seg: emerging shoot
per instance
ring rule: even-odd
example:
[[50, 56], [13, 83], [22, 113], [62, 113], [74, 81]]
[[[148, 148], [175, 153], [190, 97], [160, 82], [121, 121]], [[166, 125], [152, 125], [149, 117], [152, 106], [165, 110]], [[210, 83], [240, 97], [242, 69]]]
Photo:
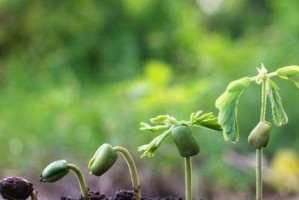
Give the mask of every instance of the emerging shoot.
[[110, 169], [116, 161], [118, 157], [116, 153], [120, 153], [123, 156], [127, 163], [130, 173], [133, 187], [134, 191], [134, 198], [137, 200], [141, 200], [141, 193], [139, 179], [136, 166], [134, 161], [128, 150], [123, 147], [118, 146], [114, 147], [108, 144], [102, 144], [98, 149], [94, 155], [90, 160], [88, 166], [90, 170], [90, 174], [98, 176], [100, 176]]
[[81, 171], [76, 165], [69, 163], [65, 160], [59, 160], [51, 163], [44, 169], [41, 175], [41, 181], [44, 182], [55, 182], [59, 180], [69, 173], [70, 170], [74, 171], [77, 177], [81, 191], [82, 196], [84, 200], [88, 200], [89, 199], [88, 195], [88, 191], [86, 183], [83, 175]]

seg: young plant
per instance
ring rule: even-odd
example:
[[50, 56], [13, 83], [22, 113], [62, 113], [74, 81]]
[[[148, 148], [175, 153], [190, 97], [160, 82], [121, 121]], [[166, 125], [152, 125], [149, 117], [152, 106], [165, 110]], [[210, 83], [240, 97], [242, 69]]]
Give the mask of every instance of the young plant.
[[127, 163], [130, 173], [134, 191], [134, 198], [137, 200], [141, 200], [141, 193], [139, 180], [136, 166], [134, 161], [128, 150], [123, 147], [118, 146], [114, 147], [110, 145], [105, 143], [100, 146], [94, 155], [90, 160], [88, 166], [92, 175], [100, 176], [110, 169], [116, 161], [118, 157], [117, 153], [119, 153], [123, 156]]
[[84, 200], [88, 200], [89, 199], [87, 186], [86, 183], [85, 179], [80, 169], [76, 165], [69, 163], [65, 160], [59, 160], [51, 163], [42, 171], [41, 177], [41, 181], [44, 182], [55, 182], [59, 180], [69, 173], [70, 170], [74, 171], [77, 177], [81, 191], [82, 196]]
[[213, 130], [221, 131], [222, 127], [218, 124], [217, 119], [211, 112], [203, 114], [201, 110], [190, 115], [190, 121], [179, 121], [172, 116], [166, 115], [160, 115], [154, 118], [150, 119], [150, 122], [155, 125], [150, 125], [146, 123], [142, 122], [141, 125], [141, 130], [150, 132], [158, 134], [151, 142], [138, 148], [139, 151], [144, 151], [141, 157], [145, 156], [152, 157], [163, 142], [169, 135], [176, 145], [180, 155], [184, 158], [185, 168], [185, 200], [192, 200], [192, 172], [191, 157], [196, 155], [199, 153], [200, 149], [199, 145], [191, 131], [189, 127], [192, 126], [206, 128]]
[[223, 127], [223, 135], [225, 139], [233, 142], [237, 142], [239, 138], [239, 133], [237, 119], [237, 105], [240, 97], [244, 90], [253, 82], [261, 86], [261, 101], [260, 118], [259, 122], [249, 135], [248, 141], [256, 150], [256, 200], [262, 200], [262, 157], [263, 149], [267, 146], [270, 135], [271, 127], [271, 123], [266, 121], [266, 114], [267, 96], [269, 97], [271, 105], [273, 120], [276, 125], [280, 126], [288, 122], [288, 118], [283, 108], [281, 98], [279, 92], [279, 88], [272, 78], [277, 76], [280, 78], [290, 80], [299, 88], [299, 66], [288, 66], [280, 68], [273, 72], [269, 73], [263, 65], [258, 70], [258, 74], [253, 77], [246, 77], [230, 82], [225, 91], [216, 101], [215, 105], [219, 110], [218, 121]]
[[0, 181], [0, 193], [4, 199], [12, 200], [17, 199], [26, 199], [30, 196], [31, 196], [31, 200], [37, 200], [37, 192], [34, 190], [33, 185], [33, 184], [29, 182], [25, 179], [20, 177], [8, 177], [6, 178], [5, 178]]

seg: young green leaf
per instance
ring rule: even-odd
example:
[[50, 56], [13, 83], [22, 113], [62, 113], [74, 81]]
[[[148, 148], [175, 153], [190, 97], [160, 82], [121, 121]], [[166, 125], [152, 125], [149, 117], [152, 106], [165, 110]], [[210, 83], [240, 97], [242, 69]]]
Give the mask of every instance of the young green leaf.
[[280, 91], [279, 90], [278, 86], [271, 80], [269, 78], [267, 82], [268, 94], [270, 99], [272, 111], [273, 120], [277, 126], [280, 126], [287, 123], [288, 122], [288, 118], [283, 108], [281, 98], [278, 91]]
[[166, 130], [171, 126], [167, 124], [160, 125], [150, 126], [149, 124], [142, 122], [139, 124], [141, 125], [140, 130], [151, 132], [158, 133], [164, 132]]
[[153, 139], [149, 144], [143, 145], [139, 147], [138, 146], [138, 151], [144, 151], [141, 157], [147, 156], [150, 157], [154, 156], [154, 154], [164, 140], [168, 137], [171, 132], [172, 128], [171, 128], [167, 130]]
[[167, 115], [158, 115], [157, 117], [153, 118], [150, 119], [150, 122], [153, 123], [167, 123], [169, 119], [169, 116]]
[[290, 81], [294, 82], [294, 83], [298, 89], [299, 87], [299, 66], [291, 65], [293, 66], [288, 66], [280, 68], [276, 71], [277, 75], [281, 78], [290, 80]]
[[191, 125], [196, 126], [198, 126], [206, 128], [213, 130], [220, 131], [222, 131], [222, 127], [218, 122], [218, 118], [214, 116], [212, 112], [210, 112], [202, 115], [201, 116], [197, 115], [197, 117], [192, 119], [192, 121], [190, 121]]
[[238, 101], [240, 97], [244, 90], [245, 89], [249, 86], [251, 81], [249, 77], [246, 77], [239, 79], [232, 82], [228, 85], [226, 91], [216, 100], [215, 105], [219, 110], [218, 119], [219, 124], [223, 126], [223, 131], [224, 139], [226, 140], [230, 140], [233, 142], [237, 142], [239, 138], [239, 133], [237, 121], [237, 107]]

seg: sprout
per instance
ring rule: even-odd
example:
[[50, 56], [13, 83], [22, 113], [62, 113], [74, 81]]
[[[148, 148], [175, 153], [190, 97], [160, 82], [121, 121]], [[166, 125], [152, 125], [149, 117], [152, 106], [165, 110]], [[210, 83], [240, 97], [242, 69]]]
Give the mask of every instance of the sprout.
[[55, 182], [59, 180], [65, 176], [71, 170], [73, 170], [77, 176], [83, 199], [88, 200], [88, 191], [84, 177], [81, 171], [76, 165], [69, 163], [65, 160], [59, 160], [51, 163], [44, 169], [41, 175], [41, 181], [44, 182]]
[[111, 168], [117, 159], [117, 152], [121, 153], [126, 161], [129, 168], [130, 173], [132, 181], [134, 192], [134, 196], [136, 200], [141, 200], [141, 194], [139, 180], [137, 171], [136, 166], [132, 157], [128, 151], [128, 150], [124, 148], [119, 146], [113, 147], [111, 145], [107, 144], [102, 144], [98, 149], [94, 155], [90, 160], [88, 166], [92, 175], [100, 176], [105, 173], [105, 172]]

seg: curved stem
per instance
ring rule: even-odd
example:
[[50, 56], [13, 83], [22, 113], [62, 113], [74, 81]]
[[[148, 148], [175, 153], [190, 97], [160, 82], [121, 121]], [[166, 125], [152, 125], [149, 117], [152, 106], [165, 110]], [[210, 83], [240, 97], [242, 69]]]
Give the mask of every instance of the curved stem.
[[33, 190], [30, 196], [31, 196], [31, 200], [37, 200], [37, 192], [34, 190]]
[[185, 199], [187, 200], [191, 200], [192, 198], [192, 172], [191, 157], [186, 157], [184, 158], [185, 164]]
[[81, 171], [76, 165], [72, 164], [68, 163], [70, 164], [67, 164], [68, 167], [76, 173], [77, 177], [80, 187], [83, 199], [87, 200], [89, 199], [87, 185], [84, 177]]
[[131, 155], [128, 150], [120, 146], [115, 146], [117, 147], [113, 147], [114, 150], [121, 153], [126, 161], [129, 169], [133, 186], [135, 198], [137, 200], [141, 200], [141, 193], [139, 180], [136, 166], [134, 161]]

